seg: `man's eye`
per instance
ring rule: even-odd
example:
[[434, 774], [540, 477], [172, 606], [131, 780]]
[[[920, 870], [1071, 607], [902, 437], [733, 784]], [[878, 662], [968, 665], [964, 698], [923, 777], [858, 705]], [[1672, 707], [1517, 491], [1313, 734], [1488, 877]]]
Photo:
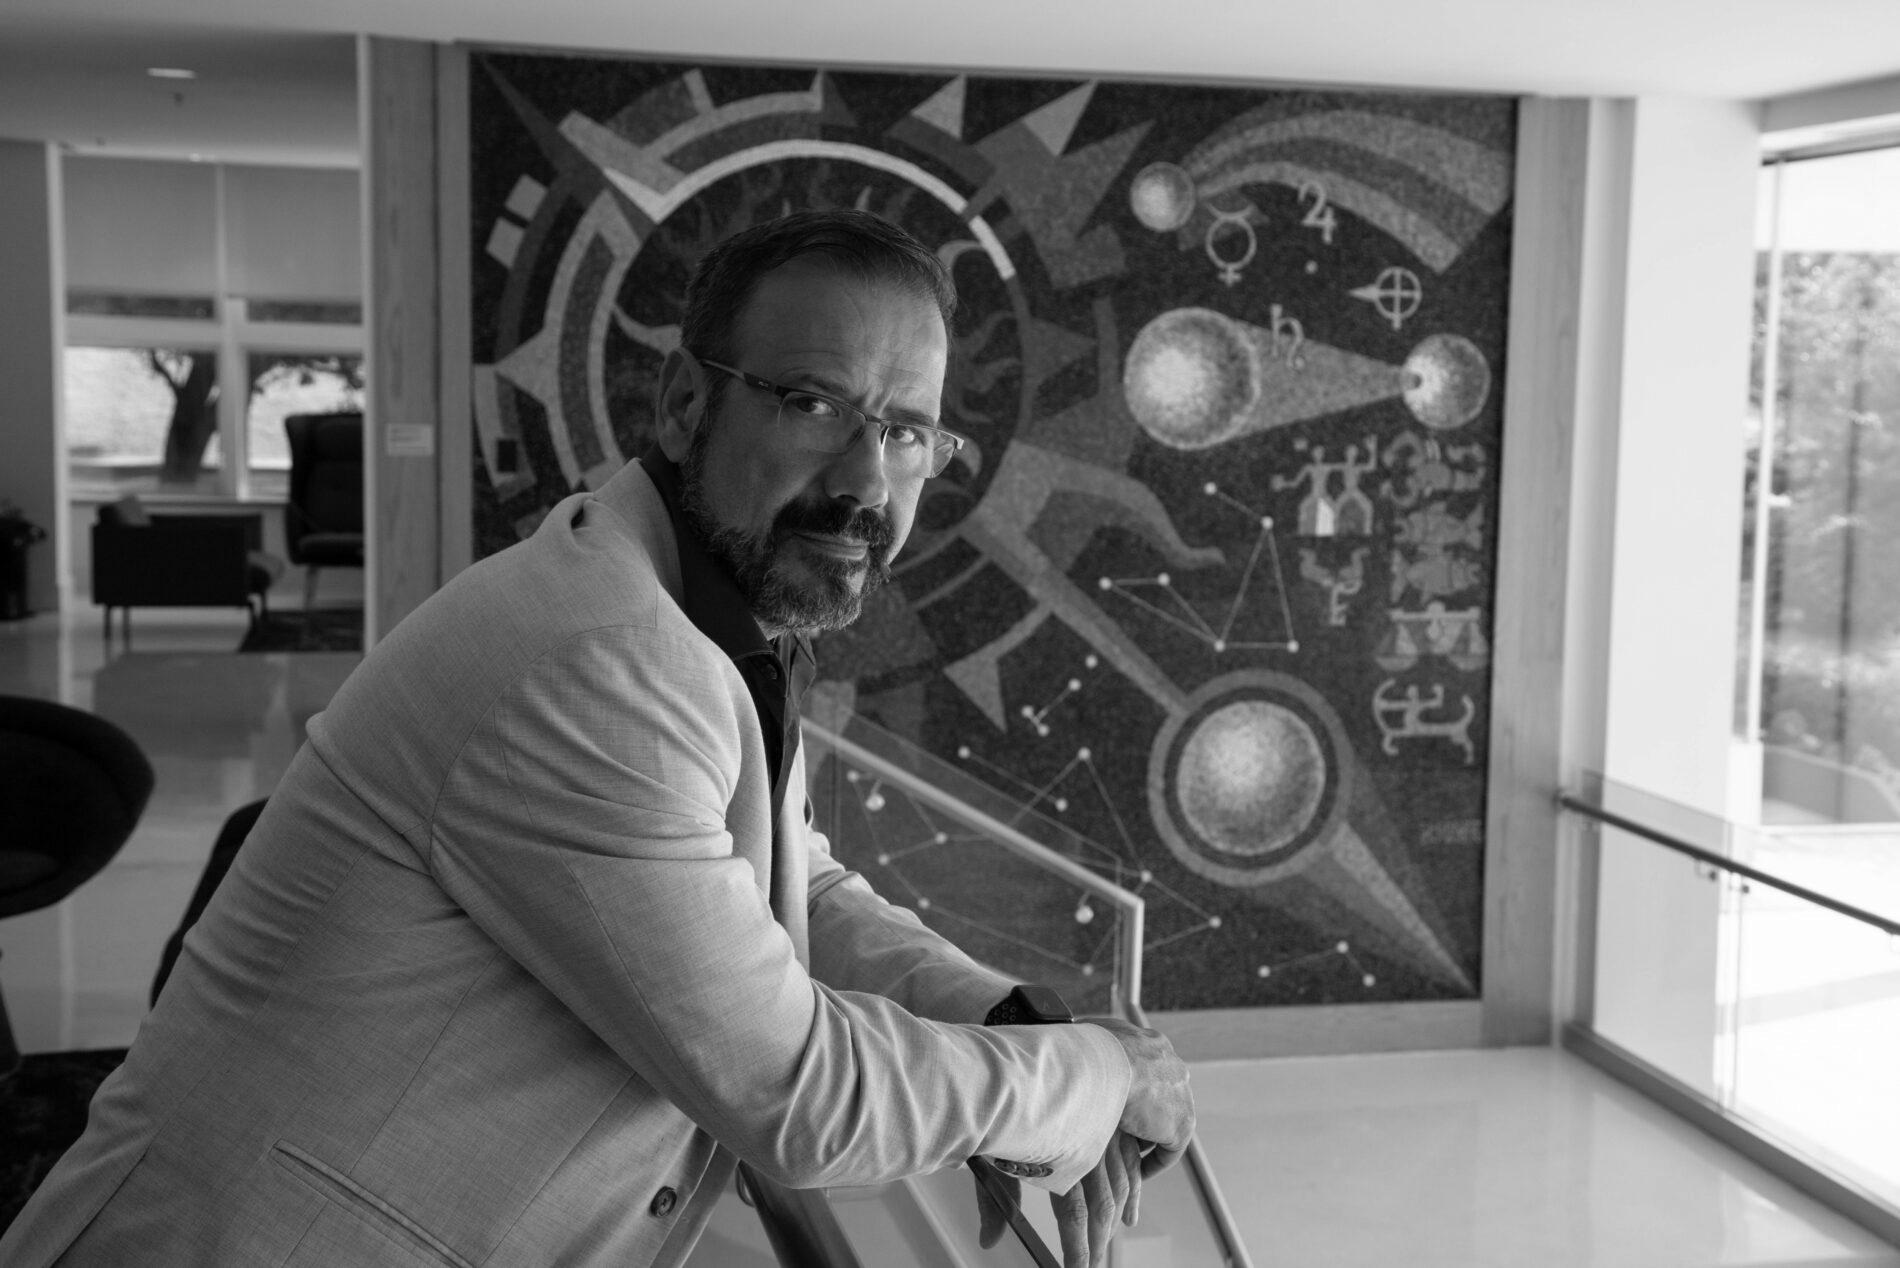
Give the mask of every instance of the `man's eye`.
[[841, 411], [835, 403], [820, 397], [803, 393], [794, 392], [786, 395], [784, 399], [785, 408], [797, 416], [817, 420], [841, 418]]
[[888, 428], [885, 438], [886, 445], [900, 447], [915, 447], [928, 445], [928, 434], [920, 428], [904, 425], [893, 425]]

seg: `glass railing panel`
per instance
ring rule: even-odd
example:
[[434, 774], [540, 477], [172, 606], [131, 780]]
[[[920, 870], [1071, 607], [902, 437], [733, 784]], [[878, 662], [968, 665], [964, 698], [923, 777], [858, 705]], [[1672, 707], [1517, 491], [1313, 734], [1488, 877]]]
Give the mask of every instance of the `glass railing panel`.
[[1717, 1062], [1721, 1028], [1724, 966], [1723, 946], [1725, 889], [1706, 864], [1661, 848], [1631, 832], [1605, 825], [1601, 832], [1596, 908], [1594, 1026], [1597, 1033], [1706, 1097], [1717, 1097]]
[[1749, 880], [1733, 884], [1738, 970], [1733, 1018], [1734, 1046], [1731, 1104], [1732, 1110], [1893, 1206], [1900, 1208], [1900, 937], [1800, 897]]
[[1790, 1177], [1815, 1176], [1832, 1200], [1875, 1228], [1900, 1229], [1900, 836], [1864, 828], [1743, 824], [1695, 811], [1640, 790], [1594, 781], [1561, 801], [1588, 821], [1595, 835], [1594, 958], [1588, 1031], [1706, 1102], [1708, 1112], [1791, 1164]]
[[1117, 1012], [1116, 999], [1138, 992], [1140, 900], [1123, 887], [1118, 854], [858, 716], [829, 726], [808, 720], [805, 729], [810, 790], [817, 824], [830, 838], [834, 856], [865, 876], [886, 900], [911, 907], [929, 925], [975, 958], [1018, 980], [1040, 982], [1057, 989], [1077, 1015]]
[[[1131, 873], [1120, 855], [970, 773], [851, 712], [805, 718], [806, 762], [814, 815], [840, 861], [865, 875], [886, 899], [904, 905], [975, 958], [1014, 978], [1053, 985], [1078, 1015], [1114, 1013], [1146, 1025], [1140, 1006], [1144, 902], [1133, 890], [1147, 878]], [[937, 1264], [939, 1254], [968, 1268], [1034, 1268], [1036, 1258], [1013, 1233], [987, 1252], [978, 1247], [974, 1181], [967, 1170], [870, 1188], [829, 1190], [830, 1209], [866, 1263]], [[1196, 1143], [1182, 1164], [1154, 1179], [1141, 1228], [1124, 1232], [1112, 1264], [1251, 1266], [1206, 1158]], [[1046, 1195], [1031, 1188], [1023, 1210], [1046, 1247], [1060, 1245]]]

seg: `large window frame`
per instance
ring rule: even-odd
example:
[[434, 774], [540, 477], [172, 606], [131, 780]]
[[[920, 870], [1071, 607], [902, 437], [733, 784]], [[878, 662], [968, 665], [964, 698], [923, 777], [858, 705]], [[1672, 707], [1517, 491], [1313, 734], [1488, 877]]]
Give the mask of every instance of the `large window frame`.
[[[1885, 1239], [1900, 1245], [1900, 1208], [1790, 1134], [1764, 1124], [1760, 1098], [1737, 1083], [1760, 1053], [1742, 1050], [1745, 1028], [1783, 1015], [1737, 1016], [1763, 961], [1740, 941], [1790, 917], [1850, 925], [1758, 853], [1761, 755], [1752, 727], [1736, 727], [1736, 716], [1759, 717], [1759, 700], [1739, 711], [1733, 666], [1751, 653], [1738, 620], [1741, 504], [1742, 374], [1749, 292], [1735, 271], [1754, 263], [1740, 230], [1757, 203], [1741, 199], [1761, 164], [1789, 151], [1767, 136], [1777, 116], [1811, 115], [1831, 102], [1800, 101], [1798, 111], [1767, 109], [1745, 131], [1720, 103], [1641, 99], [1609, 114], [1588, 184], [1609, 210], [1588, 209], [1583, 237], [1609, 261], [1599, 298], [1582, 285], [1578, 372], [1583, 398], [1573, 459], [1571, 562], [1585, 565], [1569, 586], [1565, 750], [1562, 765], [1560, 998], [1561, 1043]], [[1852, 124], [1855, 149], [1900, 142]], [[1890, 921], [1858, 922], [1890, 938]], [[1633, 798], [1641, 812], [1605, 816]], [[1900, 105], [1900, 78], [1885, 93]], [[1808, 1078], [1826, 1078], [1818, 1060]]]

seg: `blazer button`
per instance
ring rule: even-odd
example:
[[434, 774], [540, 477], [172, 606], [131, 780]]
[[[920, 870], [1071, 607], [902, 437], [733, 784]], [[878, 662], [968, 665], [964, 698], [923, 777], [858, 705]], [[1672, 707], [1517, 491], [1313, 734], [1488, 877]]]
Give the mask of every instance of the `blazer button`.
[[649, 1207], [650, 1214], [657, 1217], [664, 1217], [670, 1214], [677, 1204], [677, 1193], [672, 1187], [661, 1187], [653, 1198]]

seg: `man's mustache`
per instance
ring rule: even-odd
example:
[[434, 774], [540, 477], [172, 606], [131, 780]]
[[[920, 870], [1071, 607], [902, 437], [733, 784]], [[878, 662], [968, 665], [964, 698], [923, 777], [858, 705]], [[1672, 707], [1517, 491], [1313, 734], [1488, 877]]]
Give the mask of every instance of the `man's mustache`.
[[847, 503], [828, 499], [814, 502], [795, 502], [785, 507], [776, 518], [773, 527], [773, 539], [778, 540], [791, 533], [810, 533], [858, 540], [866, 545], [873, 559], [882, 560], [894, 539], [894, 532], [885, 515], [870, 507], [853, 508]]

